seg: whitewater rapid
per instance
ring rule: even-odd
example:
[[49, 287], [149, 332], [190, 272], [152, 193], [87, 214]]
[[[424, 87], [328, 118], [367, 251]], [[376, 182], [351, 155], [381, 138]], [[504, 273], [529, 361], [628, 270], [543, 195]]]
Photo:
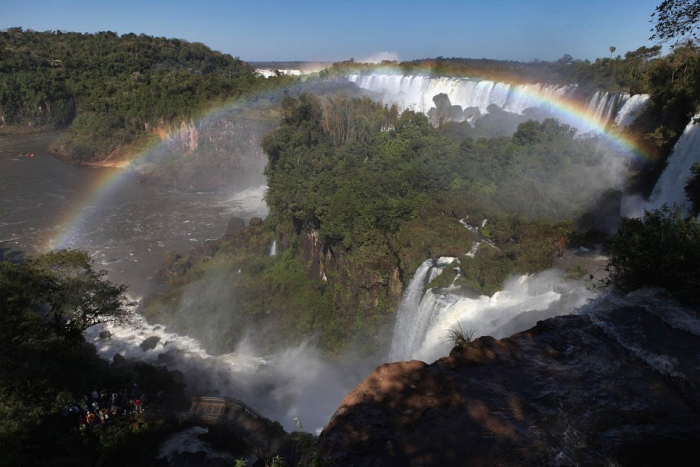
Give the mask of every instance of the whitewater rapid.
[[320, 354], [309, 340], [271, 355], [262, 355], [255, 346], [256, 337], [250, 334], [241, 342], [235, 352], [218, 355], [209, 354], [198, 339], [168, 331], [167, 327], [160, 324], [150, 324], [136, 312], [130, 322], [122, 325], [112, 324], [93, 326], [84, 333], [86, 340], [95, 346], [98, 353], [103, 359], [110, 361], [118, 354], [129, 360], [141, 361], [164, 367], [171, 371], [181, 372], [187, 385], [186, 390], [190, 394], [227, 396], [242, 400], [270, 419], [279, 421], [287, 431], [293, 431], [296, 427], [295, 416], [302, 420], [307, 430], [320, 430], [330, 418], [348, 391], [362, 379], [365, 370], [356, 370], [347, 366], [341, 369], [325, 362]]
[[488, 335], [498, 339], [529, 329], [540, 320], [571, 313], [596, 295], [583, 282], [566, 279], [560, 270], [550, 269], [537, 274], [515, 277], [505, 282], [503, 289], [492, 296], [469, 297], [464, 295], [463, 290], [453, 286], [441, 289], [431, 288], [423, 293], [423, 289], [436, 274], [436, 270], [442, 270], [453, 262], [442, 258], [438, 260], [431, 259], [425, 262], [418, 268], [403, 298], [398, 314], [389, 359], [393, 361], [416, 359], [431, 362], [448, 354], [453, 345], [448, 336], [449, 331], [460, 328], [467, 333], [473, 332], [473, 338]]

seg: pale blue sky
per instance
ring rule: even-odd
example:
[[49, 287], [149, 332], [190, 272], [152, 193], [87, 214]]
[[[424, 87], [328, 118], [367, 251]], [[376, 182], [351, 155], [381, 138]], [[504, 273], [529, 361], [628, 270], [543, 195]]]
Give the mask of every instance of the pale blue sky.
[[479, 0], [420, 0], [336, 0], [257, 1], [215, 0], [117, 0], [0, 0], [0, 29], [16, 26], [42, 31], [56, 29], [83, 32], [111, 30], [121, 34], [131, 32], [202, 42], [213, 48], [247, 60], [314, 60], [335, 61], [350, 58], [362, 59], [383, 52], [393, 52], [402, 60], [439, 56], [517, 60], [555, 60], [567, 53], [580, 60], [609, 56], [609, 46], [616, 46], [616, 56], [644, 45], [650, 46], [651, 15], [661, 0]]

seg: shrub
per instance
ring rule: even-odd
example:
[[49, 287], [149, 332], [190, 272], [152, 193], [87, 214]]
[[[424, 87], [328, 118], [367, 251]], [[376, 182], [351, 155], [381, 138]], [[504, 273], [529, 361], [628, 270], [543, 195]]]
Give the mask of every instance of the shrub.
[[464, 330], [459, 322], [457, 322], [457, 328], [453, 328], [447, 331], [447, 340], [455, 346], [470, 345], [473, 340], [474, 335], [476, 331], [474, 329], [470, 329], [467, 331]]
[[617, 233], [605, 242], [609, 257], [606, 269], [609, 275], [602, 283], [622, 291], [628, 291], [647, 286], [665, 288], [683, 302], [699, 302], [697, 290], [700, 290], [700, 224], [695, 217], [684, 218], [684, 207], [675, 206], [671, 209], [665, 206], [659, 210], [646, 212], [641, 219], [623, 218]]

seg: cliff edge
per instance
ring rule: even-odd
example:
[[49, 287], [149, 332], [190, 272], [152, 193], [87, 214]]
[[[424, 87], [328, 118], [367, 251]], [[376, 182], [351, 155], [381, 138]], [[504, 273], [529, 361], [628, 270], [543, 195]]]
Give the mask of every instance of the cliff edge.
[[448, 465], [697, 465], [700, 447], [700, 315], [697, 310], [682, 307], [659, 290], [641, 290], [623, 297], [609, 295], [593, 301], [577, 314], [542, 321], [528, 331], [498, 341], [487, 336], [453, 349], [450, 355], [431, 364], [416, 361], [382, 364], [346, 397], [320, 436], [321, 451], [338, 465], [368, 466], [385, 465], [443, 466]]

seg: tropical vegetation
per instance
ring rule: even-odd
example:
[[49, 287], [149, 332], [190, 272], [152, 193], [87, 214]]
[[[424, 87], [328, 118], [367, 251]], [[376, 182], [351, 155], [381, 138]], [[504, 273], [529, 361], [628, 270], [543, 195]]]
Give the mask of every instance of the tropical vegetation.
[[100, 459], [106, 465], [121, 465], [125, 462], [149, 465], [157, 445], [155, 427], [139, 430], [127, 423], [117, 423], [95, 435], [81, 430], [69, 408], [96, 387], [120, 388], [129, 387], [137, 380], [147, 392], [161, 390], [176, 394], [182, 391], [174, 376], [165, 370], [142, 363], [108, 363], [96, 354], [94, 346], [87, 344], [81, 331], [100, 322], [125, 320], [130, 313], [124, 287], [112, 284], [104, 278], [104, 272], [95, 272], [86, 252], [66, 250], [28, 258], [0, 259], [0, 403], [0, 466], [31, 465], [94, 465]]

